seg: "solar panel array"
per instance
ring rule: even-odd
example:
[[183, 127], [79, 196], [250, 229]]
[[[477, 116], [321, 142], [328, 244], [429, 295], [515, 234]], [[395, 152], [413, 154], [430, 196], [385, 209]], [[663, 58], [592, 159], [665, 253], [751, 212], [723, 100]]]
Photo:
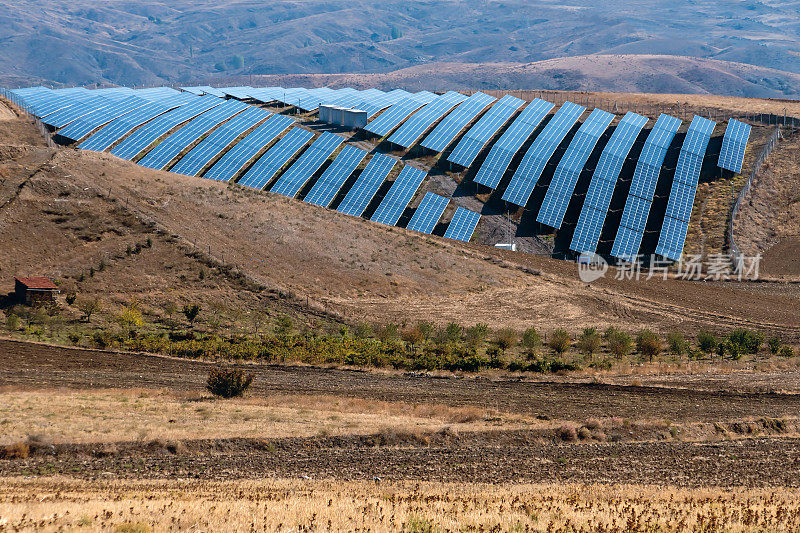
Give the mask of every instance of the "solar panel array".
[[271, 113], [257, 107], [249, 107], [241, 113], [219, 127], [184, 156], [169, 170], [173, 172], [191, 176], [198, 176], [207, 165], [233, 142], [243, 134], [261, 122], [270, 117]]
[[274, 115], [240, 141], [224, 155], [205, 173], [203, 177], [220, 181], [230, 181], [253, 159], [257, 156], [262, 149], [267, 146], [295, 122], [292, 118], [284, 115]]
[[397, 178], [371, 218], [370, 220], [388, 225], [396, 225], [402, 214], [410, 202], [426, 176], [426, 172], [410, 166], [405, 166]]
[[681, 150], [667, 206], [666, 214], [655, 252], [665, 258], [677, 261], [681, 258], [687, 234], [694, 201], [705, 154], [716, 124], [712, 121], [699, 116], [695, 116], [689, 128]]
[[342, 187], [368, 153], [361, 149], [351, 145], [346, 145], [332, 163], [314, 185], [304, 199], [306, 202], [324, 207], [328, 207], [331, 204]]
[[263, 155], [255, 163], [238, 182], [241, 185], [256, 189], [263, 189], [273, 178], [314, 136], [312, 132], [301, 128], [295, 128], [291, 130]]
[[670, 145], [681, 125], [681, 120], [662, 113], [646, 141], [636, 167], [623, 213], [620, 227], [612, 247], [611, 255], [624, 260], [634, 260], [638, 254], [644, 234], [651, 205], [657, 185], [662, 165]]
[[582, 171], [596, 145], [614, 119], [614, 115], [599, 109], [595, 109], [575, 134], [557, 167], [537, 217], [537, 222], [554, 228], [560, 229], [569, 204]]
[[427, 104], [402, 124], [388, 139], [391, 142], [405, 148], [409, 148], [435, 123], [445, 115], [458, 104], [467, 99], [467, 97], [457, 92], [449, 91], [435, 100]]
[[516, 112], [524, 105], [525, 101], [507, 94], [498, 101], [483, 115], [479, 121], [466, 132], [447, 159], [450, 163], [455, 163], [465, 168], [470, 167], [480, 152], [501, 127], [505, 125]]
[[124, 159], [131, 160], [175, 127], [190, 120], [208, 110], [222, 104], [223, 100], [213, 96], [203, 96], [190, 103], [177, 108], [160, 116], [144, 125], [135, 131], [112, 149], [111, 153]]
[[444, 237], [465, 242], [469, 242], [481, 218], [480, 214], [459, 206], [456, 210], [454, 215], [449, 224], [444, 234]]
[[375, 154], [361, 173], [353, 186], [348, 192], [345, 197], [337, 208], [338, 211], [353, 216], [361, 216], [397, 162], [396, 160], [383, 154]]
[[462, 102], [454, 109], [444, 117], [440, 123], [430, 132], [420, 144], [423, 147], [438, 152], [444, 151], [453, 141], [457, 135], [485, 109], [497, 99], [481, 92], [477, 92]]
[[325, 162], [345, 140], [342, 136], [327, 132], [318, 137], [314, 142], [287, 171], [282, 174], [270, 191], [290, 197], [296, 196], [300, 190], [322, 166]]
[[167, 105], [151, 102], [141, 107], [110, 122], [91, 135], [78, 145], [78, 148], [88, 150], [97, 151], [101, 152], [109, 148], [116, 142], [138, 127], [178, 106], [176, 105]]
[[525, 206], [548, 162], [560, 144], [584, 112], [586, 108], [570, 102], [565, 102], [551, 120], [545, 127], [528, 150], [502, 197], [504, 201], [520, 206]]
[[540, 99], [534, 99], [518, 116], [491, 149], [489, 154], [476, 175], [474, 181], [495, 190], [516, 154], [548, 114], [555, 106], [553, 104]]
[[413, 113], [426, 104], [423, 102], [413, 99], [406, 99], [393, 105], [378, 117], [370, 122], [364, 129], [369, 132], [381, 137], [388, 135]]
[[407, 227], [409, 229], [427, 234], [431, 234], [435, 228], [436, 224], [441, 217], [450, 201], [449, 199], [430, 192], [427, 192], [411, 219]]
[[137, 96], [129, 96], [122, 100], [116, 102], [116, 104], [98, 108], [78, 118], [65, 127], [58, 131], [58, 134], [68, 139], [77, 141], [85, 137], [93, 131], [98, 128], [118, 117], [133, 111], [150, 103], [146, 100]]
[[719, 158], [718, 166], [736, 173], [740, 173], [743, 165], [746, 148], [751, 132], [751, 126], [735, 119], [730, 119], [727, 125]]
[[149, 168], [158, 169], [166, 169], [177, 156], [217, 126], [248, 108], [246, 104], [233, 100], [228, 100], [220, 105], [210, 109], [193, 119], [165, 138], [139, 161], [139, 165]]
[[569, 248], [577, 253], [596, 252], [600, 237], [617, 181], [628, 156], [641, 131], [647, 122], [646, 118], [629, 111], [619, 123], [603, 151], [593, 174], [586, 196]]

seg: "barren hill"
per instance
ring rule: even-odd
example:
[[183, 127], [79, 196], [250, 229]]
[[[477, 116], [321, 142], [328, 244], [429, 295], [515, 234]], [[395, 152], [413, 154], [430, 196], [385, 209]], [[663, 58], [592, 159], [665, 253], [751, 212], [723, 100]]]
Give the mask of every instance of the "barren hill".
[[[49, 1], [15, 0], [0, 5], [0, 84], [43, 82], [68, 84], [111, 83], [126, 85], [206, 81], [238, 75], [304, 74], [369, 72], [382, 73], [422, 66], [427, 78], [441, 71], [445, 79], [451, 78], [449, 63], [473, 64], [473, 72], [461, 71], [459, 83], [480, 87], [485, 64], [514, 64], [504, 88], [521, 87], [608, 90], [720, 92], [753, 96], [798, 96], [796, 79], [768, 69], [800, 74], [800, 48], [798, 44], [798, 3], [718, 0], [712, 2], [639, 0], [634, 2], [573, 0], [566, 2], [509, 0], [497, 3], [482, 0], [388, 1], [317, 0], [256, 3], [239, 0], [187, 2], [91, 2], [83, 0], [67, 3]], [[597, 55], [617, 57], [611, 70], [590, 58]], [[664, 61], [658, 55], [675, 56], [675, 61]], [[641, 74], [631, 74], [630, 68], [643, 69]]]
[[782, 286], [755, 297], [747, 285], [690, 283], [672, 280], [628, 281], [607, 280], [588, 286], [578, 281], [575, 264], [523, 254], [503, 253], [482, 245], [466, 245], [369, 222], [286, 198], [201, 179], [149, 170], [107, 155], [30, 145], [31, 126], [14, 118], [3, 122], [4, 138], [15, 144], [0, 146], [0, 243], [0, 290], [9, 291], [14, 274], [44, 273], [85, 294], [97, 294], [112, 304], [121, 305], [135, 297], [151, 312], [158, 313], [166, 301], [200, 301], [209, 308], [219, 303], [245, 311], [259, 307], [351, 322], [364, 320], [484, 322], [494, 327], [600, 327], [623, 322], [629, 327], [679, 328], [694, 331], [696, 327], [725, 328], [747, 323], [795, 339], [800, 338], [800, 318], [795, 311], [798, 295]]

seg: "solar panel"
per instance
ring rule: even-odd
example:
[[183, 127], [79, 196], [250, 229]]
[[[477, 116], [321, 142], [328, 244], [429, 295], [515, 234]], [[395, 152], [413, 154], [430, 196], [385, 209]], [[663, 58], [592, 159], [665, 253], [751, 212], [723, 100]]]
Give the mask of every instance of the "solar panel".
[[465, 242], [469, 242], [474, 232], [481, 217], [480, 214], [461, 207], [457, 207], [456, 211], [445, 232], [444, 237]]
[[458, 104], [467, 99], [467, 97], [457, 92], [449, 91], [435, 100], [426, 105], [413, 115], [388, 138], [389, 141], [405, 148], [412, 146], [431, 126], [445, 115]]
[[290, 197], [294, 197], [313, 175], [344, 141], [343, 137], [326, 131], [318, 138], [314, 142], [286, 172], [282, 174], [270, 191]]
[[366, 125], [365, 130], [382, 138], [390, 133], [414, 112], [425, 105], [423, 102], [412, 99], [406, 99], [395, 104], [378, 117]]
[[371, 218], [372, 221], [382, 223], [388, 225], [396, 225], [401, 216], [426, 176], [426, 172], [416, 168], [406, 165], [397, 178]]
[[353, 186], [342, 201], [337, 210], [343, 213], [355, 216], [361, 216], [382, 184], [397, 162], [396, 160], [383, 154], [376, 154], [361, 173]]
[[210, 86], [195, 86], [193, 87], [180, 87], [181, 90], [193, 93], [194, 94], [200, 96], [207, 94], [223, 98], [227, 95], [223, 92]]
[[151, 145], [161, 137], [177, 126], [224, 102], [223, 100], [213, 96], [199, 97], [191, 103], [182, 106], [160, 116], [144, 125], [126, 138], [110, 151], [111, 153], [124, 159], [131, 160]]
[[247, 109], [219, 127], [184, 156], [169, 170], [173, 172], [191, 176], [198, 176], [205, 167], [219, 154], [244, 133], [259, 123], [270, 117], [271, 113], [257, 107], [248, 107]]
[[420, 144], [423, 147], [438, 152], [444, 151], [453, 141], [457, 135], [485, 109], [497, 99], [481, 92], [477, 92], [462, 102], [439, 123], [425, 138]]
[[184, 91], [189, 92], [198, 96], [203, 96], [201, 95], [205, 94], [203, 90], [198, 87], [180, 87], [180, 89]]
[[113, 105], [97, 109], [77, 119], [59, 131], [58, 134], [66, 138], [78, 141], [89, 134], [96, 129], [106, 124], [119, 117], [135, 110], [150, 103], [146, 100], [137, 96], [131, 96], [118, 101]]
[[455, 163], [466, 168], [470, 166], [483, 148], [502, 126], [524, 105], [525, 101], [507, 94], [493, 105], [475, 125], [471, 127], [461, 139], [447, 159], [450, 163]]
[[252, 87], [246, 86], [241, 87], [232, 87], [220, 88], [216, 90], [222, 93], [227, 96], [230, 96], [237, 99], [242, 100], [250, 98], [250, 92], [254, 90]]
[[734, 119], [730, 119], [727, 125], [719, 158], [718, 166], [736, 173], [740, 173], [743, 165], [746, 148], [751, 132], [751, 126]]
[[520, 206], [525, 206], [533, 190], [548, 162], [557, 148], [586, 109], [571, 102], [565, 102], [536, 139], [527, 152], [502, 197], [504, 201]]
[[[689, 128], [681, 150], [667, 206], [666, 217], [663, 223], [656, 252], [665, 257], [676, 261], [680, 259], [684, 245], [700, 175], [705, 154], [716, 124], [709, 120], [699, 116], [695, 116]], [[683, 229], [683, 224], [687, 225], [687, 229]]]
[[158, 169], [166, 169], [169, 165], [178, 155], [220, 124], [228, 120], [248, 108], [246, 104], [233, 100], [229, 100], [201, 114], [165, 138], [139, 161], [139, 165], [149, 168]]
[[231, 181], [264, 147], [268, 145], [295, 122], [291, 117], [276, 114], [272, 116], [265, 122], [237, 143], [205, 173], [203, 177], [220, 181]]
[[538, 222], [554, 228], [560, 229], [570, 201], [582, 171], [597, 143], [614, 119], [614, 115], [599, 109], [595, 109], [576, 133], [569, 145], [556, 170], [537, 217]]
[[284, 93], [286, 89], [279, 87], [268, 87], [266, 88], [256, 88], [250, 92], [251, 97], [261, 102], [266, 103], [277, 101], [280, 96]]
[[363, 110], [367, 112], [369, 118], [371, 118], [379, 112], [403, 100], [413, 95], [401, 89], [396, 89], [394, 90], [376, 97], [362, 100], [354, 105], [355, 108]]
[[[613, 244], [611, 255], [623, 259], [630, 259], [638, 255], [646, 225], [652, 201], [657, 185], [662, 165], [670, 145], [681, 124], [681, 120], [662, 113], [649, 134], [640, 156], [632, 179], [621, 222], [621, 227]], [[628, 231], [622, 231], [624, 227], [634, 232]]]
[[346, 181], [366, 156], [368, 152], [350, 145], [346, 145], [330, 166], [317, 181], [303, 200], [306, 202], [324, 207], [328, 207]]
[[151, 102], [137, 109], [110, 122], [91, 135], [78, 145], [78, 148], [82, 149], [102, 152], [136, 128], [176, 107]]
[[258, 160], [238, 182], [241, 185], [257, 189], [263, 189], [271, 180], [313, 137], [313, 132], [300, 128], [294, 128], [263, 155]]
[[479, 170], [474, 180], [475, 182], [493, 189], [497, 188], [515, 155], [555, 105], [540, 99], [535, 99], [525, 108], [493, 146], [489, 154]]
[[41, 120], [58, 110], [74, 105], [75, 103], [86, 99], [89, 91], [79, 86], [78, 88], [63, 89], [51, 91], [51, 98], [36, 107], [35, 113]]
[[449, 199], [430, 192], [427, 192], [411, 219], [407, 227], [409, 229], [427, 234], [431, 234], [435, 228], [436, 224], [441, 217], [450, 201]]
[[61, 128], [69, 124], [79, 118], [98, 109], [104, 109], [114, 105], [115, 101], [96, 95], [89, 95], [87, 96], [82, 96], [72, 104], [57, 111], [43, 118], [42, 122], [56, 128]]
[[630, 151], [644, 126], [647, 122], [647, 118], [628, 112], [619, 123], [603, 151], [593, 174], [579, 219], [570, 245], [570, 249], [579, 253], [590, 252], [596, 252], [602, 229], [617, 181]]

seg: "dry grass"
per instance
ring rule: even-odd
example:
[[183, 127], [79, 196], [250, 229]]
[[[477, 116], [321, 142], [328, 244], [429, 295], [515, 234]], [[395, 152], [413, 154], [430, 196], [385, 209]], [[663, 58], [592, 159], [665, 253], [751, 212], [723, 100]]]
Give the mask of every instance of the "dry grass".
[[497, 417], [494, 413], [475, 407], [450, 407], [432, 404], [411, 405], [400, 402], [387, 402], [321, 395], [317, 396], [284, 395], [220, 400], [189, 394], [180, 395], [142, 389], [108, 389], [99, 391], [40, 390], [0, 392], [0, 445], [23, 441], [30, 435], [43, 435], [55, 443], [80, 443], [134, 441], [156, 438], [169, 439], [265, 438], [304, 437], [323, 435], [368, 434], [389, 431], [418, 432], [437, 431], [448, 425], [459, 430], [476, 431], [501, 426], [505, 429], [539, 426], [543, 423], [518, 416]]
[[467, 484], [339, 482], [307, 480], [266, 480], [233, 482], [173, 481], [114, 481], [80, 482], [65, 478], [6, 479], [0, 488], [0, 527], [12, 530], [151, 531], [175, 530], [232, 531], [401, 531], [657, 531], [795, 531], [800, 525], [800, 489], [735, 490], [710, 488], [682, 489], [627, 485], [491, 485]]

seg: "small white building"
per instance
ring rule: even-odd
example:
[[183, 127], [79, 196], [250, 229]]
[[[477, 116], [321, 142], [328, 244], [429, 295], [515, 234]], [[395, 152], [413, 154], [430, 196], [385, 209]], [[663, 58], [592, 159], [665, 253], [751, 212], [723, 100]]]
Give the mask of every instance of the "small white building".
[[342, 126], [353, 129], [363, 128], [367, 125], [368, 117], [367, 112], [362, 110], [328, 105], [319, 105], [318, 112], [319, 121]]

